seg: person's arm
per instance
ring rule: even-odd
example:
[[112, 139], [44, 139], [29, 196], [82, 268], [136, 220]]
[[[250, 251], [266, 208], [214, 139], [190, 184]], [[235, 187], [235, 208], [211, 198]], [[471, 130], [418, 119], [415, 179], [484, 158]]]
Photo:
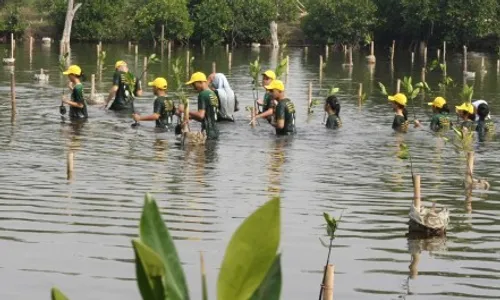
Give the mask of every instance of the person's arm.
[[65, 103], [70, 106], [78, 108], [83, 108], [84, 106], [83, 92], [83, 88], [81, 85], [73, 86], [71, 84], [70, 88], [72, 88], [72, 90], [73, 100], [63, 99], [63, 103]]
[[255, 119], [262, 118], [266, 118], [270, 116], [272, 116], [272, 115], [274, 112], [273, 108], [269, 108], [269, 109], [261, 113], [254, 116]]
[[160, 115], [156, 113], [153, 113], [153, 114], [145, 116], [141, 116], [137, 114], [133, 114], [133, 119], [138, 122], [141, 121], [155, 121], [159, 119], [160, 117]]
[[142, 88], [141, 81], [140, 81], [136, 79], [136, 82], [134, 94], [137, 97], [141, 97], [142, 95]]
[[121, 78], [120, 73], [116, 72], [115, 72], [113, 76], [113, 85], [109, 92], [108, 96], [106, 100], [106, 106], [107, 106], [109, 102], [115, 98], [120, 84], [121, 82]]
[[190, 111], [189, 114], [190, 118], [194, 119], [197, 121], [202, 122], [205, 117], [206, 110], [208, 101], [207, 99], [203, 99], [207, 96], [204, 93], [202, 96], [201, 92], [198, 96], [198, 111]]

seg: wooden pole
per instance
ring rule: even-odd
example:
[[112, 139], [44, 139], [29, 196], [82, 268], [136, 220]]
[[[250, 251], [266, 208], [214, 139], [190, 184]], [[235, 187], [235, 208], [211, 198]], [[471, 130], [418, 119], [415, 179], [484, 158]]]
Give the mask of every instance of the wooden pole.
[[497, 62], [497, 73], [499, 73], [500, 71], [500, 59], [498, 59]]
[[308, 93], [308, 114], [312, 113], [311, 112], [312, 96], [312, 82], [309, 82]]
[[225, 48], [226, 50], [226, 54], [229, 54], [229, 44], [226, 44]]
[[325, 282], [323, 284], [323, 300], [333, 300], [334, 284], [334, 266], [331, 264], [327, 264], [329, 265], [325, 266], [326, 270]]
[[137, 57], [138, 54], [138, 45], [136, 44], [134, 48], [134, 52]]
[[360, 108], [362, 105], [362, 99], [363, 87], [363, 83], [359, 83], [358, 98]]
[[232, 52], [229, 52], [228, 59], [228, 69], [231, 70], [232, 66]]
[[437, 61], [439, 62], [440, 61], [440, 57], [441, 51], [438, 47], [437, 52]]
[[443, 44], [443, 63], [446, 63], [446, 41], [444, 41]]
[[424, 66], [428, 65], [427, 64], [427, 55], [428, 51], [427, 50], [427, 46], [425, 46], [424, 51]]
[[165, 25], [162, 24], [161, 29], [161, 52], [163, 55], [164, 51], [165, 37]]
[[323, 56], [321, 55], [320, 54], [319, 70], [320, 83], [322, 81], [323, 73]]
[[325, 45], [325, 59], [328, 60], [329, 53], [329, 49], [328, 45]]
[[463, 72], [466, 73], [467, 71], [467, 48], [464, 44], [463, 49]]
[[304, 50], [304, 55], [307, 56], [308, 54], [308, 47], [305, 47]]
[[466, 190], [468, 195], [471, 195], [472, 194], [473, 184], [473, 180], [474, 160], [474, 152], [468, 152], [467, 155], [467, 166], [465, 184], [466, 182]]
[[216, 73], [216, 62], [212, 62], [212, 73]]
[[422, 68], [421, 75], [421, 82], [425, 83], [426, 81], [426, 68], [424, 68], [426, 67]]
[[11, 104], [12, 112], [11, 110], [12, 116], [14, 116], [16, 115], [16, 100], [15, 83], [15, 74], [13, 70], [11, 73]]
[[90, 97], [92, 100], [95, 99], [95, 74], [91, 74], [91, 90]]
[[14, 35], [15, 34], [11, 33], [11, 57], [12, 59], [14, 58], [15, 44]]
[[73, 178], [74, 162], [74, 154], [72, 150], [68, 151], [67, 160], [67, 179], [70, 180]]
[[349, 46], [348, 56], [349, 58], [349, 66], [353, 66], [353, 59], [352, 50], [352, 46]]
[[30, 36], [29, 41], [29, 54], [30, 64], [32, 63], [33, 47], [33, 38], [34, 37]]
[[148, 58], [149, 57], [145, 56], [143, 62], [143, 79], [144, 79], [146, 83], [147, 81], [147, 72]]
[[399, 78], [397, 81], [396, 93], [400, 93], [401, 81]]
[[417, 211], [418, 212], [420, 212], [421, 204], [421, 192], [420, 188], [421, 180], [421, 176], [419, 175], [415, 175], [413, 176], [414, 186], [414, 197], [413, 204]]
[[374, 41], [371, 41], [370, 55], [374, 56]]
[[415, 54], [413, 51], [411, 54], [411, 63], [413, 66], [414, 62]]
[[395, 40], [392, 41], [391, 56], [391, 61], [392, 63], [394, 59], [395, 49]]
[[485, 59], [486, 58], [482, 57], [481, 62], [481, 72], [484, 73], [485, 73], [485, 68], [486, 70], [485, 65]]

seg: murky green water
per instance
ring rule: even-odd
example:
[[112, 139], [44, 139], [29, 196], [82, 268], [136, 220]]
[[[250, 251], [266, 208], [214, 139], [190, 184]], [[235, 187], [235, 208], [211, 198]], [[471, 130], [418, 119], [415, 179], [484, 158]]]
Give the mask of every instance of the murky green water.
[[[306, 57], [302, 49], [288, 49], [291, 62], [287, 93], [298, 109], [298, 135], [292, 140], [275, 139], [272, 128], [263, 122], [254, 129], [249, 127], [247, 112], [238, 112], [236, 124], [221, 124], [221, 138], [214, 149], [179, 150], [170, 134], [154, 132], [154, 124], [144, 124], [138, 130], [130, 128], [131, 120], [117, 117], [96, 107], [89, 108], [91, 119], [81, 129], [61, 124], [58, 109], [64, 79], [58, 73], [57, 45], [48, 50], [37, 44], [31, 64], [28, 49], [19, 45], [16, 66], [18, 115], [12, 126], [10, 117], [9, 68], [0, 69], [0, 249], [0, 295], [2, 299], [47, 299], [50, 287], [57, 285], [73, 299], [138, 299], [130, 239], [136, 236], [144, 193], [152, 192], [158, 200], [173, 233], [186, 271], [193, 299], [200, 299], [199, 252], [205, 253], [210, 292], [214, 300], [218, 268], [231, 234], [246, 216], [278, 191], [283, 198], [283, 236], [281, 245], [284, 273], [283, 299], [314, 299], [317, 295], [327, 252], [317, 237], [324, 237], [322, 212], [327, 211], [336, 216], [345, 211], [331, 258], [336, 267], [335, 296], [339, 299], [500, 299], [500, 211], [498, 190], [500, 145], [497, 140], [476, 145], [476, 176], [487, 178], [493, 187], [487, 193], [474, 192], [471, 212], [467, 209], [461, 184], [464, 168], [452, 146], [422, 130], [413, 130], [403, 137], [394, 135], [391, 129], [393, 114], [386, 100], [378, 93], [377, 82], [382, 81], [394, 91], [396, 78], [412, 73], [419, 78], [422, 64], [418, 59], [412, 68], [408, 52], [398, 54], [393, 74], [386, 53], [380, 53], [372, 76], [362, 56], [356, 53], [352, 72], [342, 68], [344, 53], [330, 52], [321, 87], [326, 88], [333, 84], [339, 87], [344, 127], [339, 132], [327, 132], [321, 123], [323, 115], [319, 106], [311, 116], [307, 116], [307, 86], [312, 80], [316, 95], [320, 86], [318, 72], [319, 52], [311, 48]], [[435, 200], [451, 210], [451, 223], [447, 238], [430, 242], [408, 241], [405, 236], [412, 193], [408, 162], [397, 159], [395, 153], [401, 140], [411, 146], [416, 171], [422, 175], [423, 201]], [[214, 59], [219, 71], [226, 73], [244, 108], [253, 101], [247, 63], [259, 56], [265, 65], [274, 67], [279, 56], [265, 48], [258, 52], [247, 49], [235, 50], [230, 72], [224, 48], [208, 50], [205, 55], [195, 51], [195, 69], [209, 72]], [[488, 99], [495, 119], [500, 109], [497, 87], [496, 58], [487, 57], [487, 75], [476, 79], [476, 98]], [[134, 57], [126, 46], [103, 46], [108, 53], [107, 69], [97, 87], [102, 93], [108, 89], [114, 61], [123, 58], [134, 65]], [[96, 71], [96, 53], [94, 45], [74, 45], [73, 62], [81, 65], [88, 75]], [[69, 148], [75, 150], [75, 171], [73, 183], [66, 181], [66, 154]], [[461, 67], [460, 57], [448, 54], [448, 73], [457, 78]], [[149, 91], [136, 104], [141, 113], [152, 111], [152, 95]], [[51, 77], [49, 83], [34, 83], [31, 76], [41, 68], [47, 69]], [[419, 245], [421, 250], [416, 268], [419, 274], [409, 279], [412, 253]], [[418, 99], [416, 115], [426, 121], [431, 112], [423, 99]], [[361, 109], [358, 105], [357, 90], [361, 81], [369, 97]], [[171, 75], [166, 61], [154, 67], [149, 75]], [[470, 55], [469, 70], [480, 70], [480, 56]], [[427, 74], [427, 81], [435, 88], [440, 74]], [[140, 49], [139, 68], [147, 51]], [[173, 54], [185, 60], [185, 51]], [[451, 104], [458, 104], [458, 99], [449, 99]]]

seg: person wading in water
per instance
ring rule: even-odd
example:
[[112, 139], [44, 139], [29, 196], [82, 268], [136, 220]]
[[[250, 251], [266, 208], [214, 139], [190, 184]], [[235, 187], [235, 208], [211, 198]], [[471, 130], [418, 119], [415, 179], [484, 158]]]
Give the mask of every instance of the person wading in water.
[[[121, 60], [115, 63], [115, 72], [113, 76], [113, 85], [109, 93], [106, 103], [105, 107], [111, 110], [119, 112], [134, 113], [134, 97], [141, 96], [142, 94], [142, 90], [140, 81], [131, 73], [130, 73], [126, 62]], [[132, 88], [130, 85], [130, 80], [134, 83]], [[113, 100], [111, 105], [108, 103]]]

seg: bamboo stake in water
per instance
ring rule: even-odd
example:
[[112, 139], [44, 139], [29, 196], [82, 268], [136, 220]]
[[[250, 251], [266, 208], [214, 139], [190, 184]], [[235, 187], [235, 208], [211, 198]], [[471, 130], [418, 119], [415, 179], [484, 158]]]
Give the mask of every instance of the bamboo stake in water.
[[413, 178], [414, 190], [414, 194], [413, 205], [418, 213], [419, 211], [420, 213], [421, 203], [421, 191], [420, 187], [421, 183], [421, 176], [419, 175], [414, 175]]
[[359, 83], [358, 98], [360, 108], [362, 105], [362, 99], [363, 87], [363, 83]]
[[328, 60], [329, 53], [329, 49], [328, 45], [325, 45], [325, 59]]
[[16, 100], [15, 83], [15, 75], [13, 71], [11, 73], [11, 109], [12, 116], [15, 116], [16, 114]]
[[74, 162], [74, 155], [73, 151], [70, 150], [68, 153], [67, 158], [67, 179], [70, 180], [73, 178]]
[[91, 90], [90, 97], [92, 100], [95, 99], [95, 74], [91, 74]]
[[143, 77], [145, 81], [146, 83], [147, 81], [147, 70], [148, 58], [149, 57], [145, 56], [143, 62]]
[[395, 40], [392, 41], [391, 56], [391, 61], [392, 63], [394, 59], [395, 49]]
[[136, 43], [134, 50], [136, 57], [138, 54], [138, 46]]
[[411, 64], [413, 65], [414, 64], [415, 54], [413, 51], [411, 54]]
[[463, 46], [463, 72], [466, 73], [467, 71], [467, 47], [465, 46]]
[[312, 96], [312, 82], [309, 82], [308, 97], [308, 114], [312, 113], [311, 112]]
[[307, 58], [308, 52], [308, 47], [305, 47], [304, 50], [304, 54]]
[[228, 69], [231, 70], [232, 66], [232, 52], [229, 52], [228, 59]]
[[212, 62], [212, 73], [216, 73], [216, 62]]
[[349, 60], [349, 66], [353, 66], [353, 59], [352, 50], [352, 46], [349, 46], [348, 54]]
[[424, 49], [424, 66], [428, 65], [427, 64], [427, 51], [428, 53], [427, 49], [427, 45]]
[[424, 68], [426, 67], [422, 68], [421, 75], [421, 82], [425, 83], [426, 81], [426, 68]]
[[439, 62], [440, 61], [440, 57], [441, 51], [438, 47], [437, 52], [437, 61]]
[[15, 34], [11, 33], [11, 57], [12, 59], [14, 58], [15, 44], [14, 35]]
[[397, 81], [396, 93], [400, 93], [401, 81], [399, 78]]
[[374, 56], [374, 41], [371, 41], [371, 45], [370, 54], [372, 56]]
[[325, 266], [326, 270], [326, 274], [325, 281], [323, 284], [323, 291], [324, 289], [323, 296], [323, 300], [333, 300], [334, 284], [334, 266], [331, 264], [327, 264], [329, 265]]
[[497, 73], [499, 73], [500, 71], [500, 59], [498, 59], [497, 62]]
[[481, 62], [481, 72], [484, 73], [485, 73], [486, 70], [485, 65], [485, 59], [486, 58], [482, 57]]
[[161, 28], [161, 52], [163, 55], [164, 51], [165, 37], [165, 25], [162, 25]]
[[29, 43], [29, 54], [30, 64], [32, 63], [33, 45], [33, 38], [34, 37], [30, 36]]
[[229, 54], [229, 44], [226, 44], [225, 50], [226, 48], [226, 54]]
[[444, 41], [443, 44], [443, 63], [446, 63], [446, 41]]

